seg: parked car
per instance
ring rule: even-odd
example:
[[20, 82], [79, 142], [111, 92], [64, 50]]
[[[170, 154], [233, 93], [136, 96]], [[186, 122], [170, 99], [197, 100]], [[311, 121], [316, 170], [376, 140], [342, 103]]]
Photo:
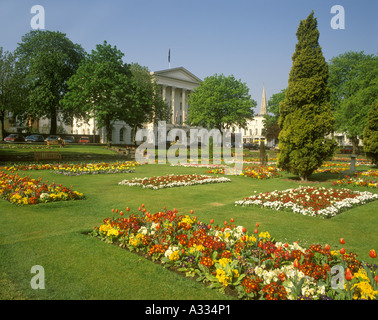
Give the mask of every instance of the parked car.
[[89, 137], [80, 137], [79, 141], [77, 142], [82, 143], [89, 143], [90, 141], [89, 142]]
[[253, 143], [244, 143], [243, 145], [243, 149], [244, 148], [251, 150], [258, 150], [259, 148], [259, 146], [257, 144]]
[[71, 143], [75, 142], [75, 137], [71, 136], [66, 136], [68, 137], [63, 138], [63, 141], [66, 143]]
[[55, 135], [51, 135], [49, 136], [44, 140], [45, 142], [53, 140], [58, 140], [59, 138], [59, 136]]
[[33, 134], [35, 135], [30, 135], [25, 138], [25, 141], [28, 142], [42, 142], [44, 141], [44, 137], [41, 135]]
[[16, 134], [18, 133], [14, 134], [11, 134], [4, 139], [5, 142], [24, 142], [25, 140], [24, 136], [20, 134]]

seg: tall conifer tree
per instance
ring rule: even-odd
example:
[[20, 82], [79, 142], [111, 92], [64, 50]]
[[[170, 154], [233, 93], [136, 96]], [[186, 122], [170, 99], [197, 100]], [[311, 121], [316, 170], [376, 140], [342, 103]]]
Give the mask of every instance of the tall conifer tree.
[[329, 139], [325, 137], [333, 131], [334, 121], [330, 106], [330, 92], [327, 84], [328, 76], [328, 67], [319, 44], [319, 32], [317, 28], [317, 22], [313, 12], [305, 19], [300, 22], [296, 35], [298, 40], [295, 51], [292, 57], [293, 63], [289, 76], [288, 85], [284, 100], [280, 104], [280, 113], [279, 124], [281, 131], [279, 137], [279, 147], [278, 166], [284, 170], [300, 176], [301, 180], [307, 181], [308, 177], [327, 159], [332, 156], [336, 146], [334, 139]]

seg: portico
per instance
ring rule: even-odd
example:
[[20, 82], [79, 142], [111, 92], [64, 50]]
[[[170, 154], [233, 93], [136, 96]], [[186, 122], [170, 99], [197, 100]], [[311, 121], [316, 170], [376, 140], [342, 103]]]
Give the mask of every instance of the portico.
[[153, 72], [151, 72], [156, 82], [160, 87], [163, 100], [166, 102], [171, 109], [171, 125], [184, 125], [187, 118], [187, 113], [188, 109], [187, 100], [189, 96], [202, 81], [183, 67], [179, 67], [177, 68], [169, 69]]

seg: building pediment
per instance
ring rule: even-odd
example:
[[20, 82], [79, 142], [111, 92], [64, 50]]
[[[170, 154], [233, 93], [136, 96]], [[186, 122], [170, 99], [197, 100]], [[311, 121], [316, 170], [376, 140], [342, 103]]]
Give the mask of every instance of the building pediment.
[[151, 73], [154, 77], [158, 84], [170, 84], [174, 82], [186, 83], [189, 84], [197, 86], [202, 82], [202, 80], [190, 72], [186, 69], [182, 67], [178, 67], [178, 68], [167, 69], [153, 72]]

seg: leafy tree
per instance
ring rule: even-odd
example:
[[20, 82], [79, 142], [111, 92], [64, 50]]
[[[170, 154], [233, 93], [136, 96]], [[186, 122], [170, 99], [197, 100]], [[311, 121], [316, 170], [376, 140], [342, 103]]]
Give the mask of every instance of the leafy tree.
[[356, 52], [350, 51], [333, 58], [330, 60], [329, 69], [330, 75], [329, 80], [329, 84], [331, 92], [331, 104], [334, 110], [336, 122], [335, 123], [335, 129], [340, 132], [345, 132], [352, 142], [353, 146], [353, 153], [358, 154], [358, 138], [363, 136], [363, 132], [370, 107], [378, 95], [378, 56], [365, 54], [362, 52]]
[[170, 117], [170, 110], [168, 105], [164, 102], [157, 84], [150, 73], [147, 67], [143, 67], [136, 63], [132, 63], [130, 66], [134, 82], [133, 99], [134, 103], [130, 107], [130, 111], [123, 113], [124, 117], [123, 120], [127, 122], [133, 129], [133, 137], [132, 139], [135, 143], [135, 134], [137, 129], [142, 127], [143, 124], [152, 122], [156, 124], [160, 120], [168, 121]]
[[252, 100], [247, 85], [240, 80], [236, 80], [232, 75], [227, 77], [222, 74], [220, 75], [215, 74], [206, 78], [194, 91], [189, 97], [188, 104], [189, 105], [187, 123], [193, 126], [199, 126], [210, 129], [227, 129], [235, 125], [239, 127], [245, 128], [247, 124], [247, 120], [253, 118], [253, 109], [257, 105], [256, 101]]
[[[50, 133], [55, 135], [57, 128], [57, 115], [64, 110], [59, 109], [59, 102], [63, 98], [67, 91], [67, 81], [75, 72], [85, 53], [81, 46], [68, 39], [64, 33], [48, 31], [33, 30], [22, 37], [22, 41], [16, 50], [16, 54], [24, 74], [25, 86], [27, 90], [27, 101], [26, 112], [32, 117], [36, 119], [43, 117], [48, 117], [51, 121]], [[69, 119], [72, 110], [65, 109], [64, 118]]]
[[76, 109], [74, 116], [87, 120], [94, 117], [97, 127], [102, 128], [104, 127], [106, 131], [106, 141], [109, 145], [112, 135], [112, 126], [115, 121], [125, 119], [125, 114], [132, 110], [134, 81], [132, 79], [132, 73], [129, 65], [122, 61], [124, 54], [114, 46], [114, 48], [105, 41], [103, 44], [98, 44], [94, 50], [83, 60], [76, 72], [67, 82], [69, 91], [61, 102], [64, 109]]
[[378, 98], [372, 105], [368, 115], [366, 125], [364, 130], [363, 139], [364, 150], [367, 156], [372, 159], [375, 164], [378, 164]]
[[284, 100], [286, 91], [286, 89], [284, 89], [277, 93], [272, 95], [267, 104], [267, 114], [264, 115], [264, 134], [268, 140], [278, 139], [280, 129], [278, 125], [279, 113], [279, 103]]
[[319, 34], [317, 27], [317, 22], [313, 11], [306, 19], [301, 21], [296, 34], [298, 40], [295, 51], [292, 57], [293, 63], [289, 76], [288, 85], [284, 100], [280, 103], [279, 108], [280, 117], [278, 123], [281, 129], [279, 136], [279, 145], [280, 151], [277, 165], [284, 170], [300, 176], [301, 180], [307, 181], [308, 177], [327, 159], [332, 156], [336, 145], [335, 140], [325, 138], [333, 129], [334, 121], [331, 111], [329, 99], [330, 95], [327, 83], [328, 77], [328, 67], [318, 42]]
[[2, 47], [0, 47], [0, 141], [3, 140], [5, 131], [4, 128], [4, 123], [5, 115], [6, 111], [11, 112], [14, 114], [18, 114], [23, 105], [23, 98], [21, 82], [22, 78], [18, 70], [16, 65], [16, 61], [14, 53], [8, 51], [4, 51]]

